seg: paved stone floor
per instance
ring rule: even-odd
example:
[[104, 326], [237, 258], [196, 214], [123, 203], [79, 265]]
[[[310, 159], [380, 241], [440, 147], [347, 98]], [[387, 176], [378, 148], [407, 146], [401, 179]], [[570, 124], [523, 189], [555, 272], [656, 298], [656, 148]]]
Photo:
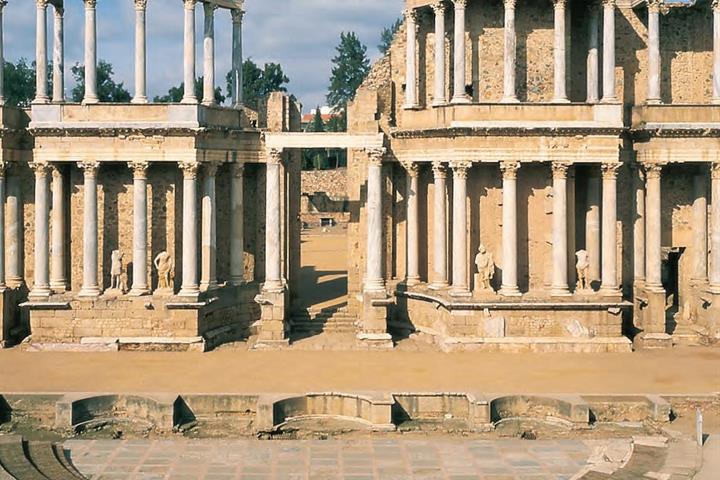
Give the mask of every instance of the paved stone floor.
[[126, 441], [96, 440], [92, 441], [72, 440], [65, 443], [77, 468], [92, 480], [139, 479], [203, 479], [207, 480], [236, 479], [323, 479], [366, 480], [421, 479], [554, 480], [569, 479], [585, 466], [597, 442], [573, 440], [540, 441], [507, 440], [407, 439], [370, 439], [321, 441], [187, 440]]

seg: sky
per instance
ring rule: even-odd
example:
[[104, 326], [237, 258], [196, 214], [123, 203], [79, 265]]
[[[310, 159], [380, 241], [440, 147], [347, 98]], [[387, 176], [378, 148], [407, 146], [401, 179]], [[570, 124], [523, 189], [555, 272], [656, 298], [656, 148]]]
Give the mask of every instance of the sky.
[[[281, 64], [290, 80], [289, 91], [297, 96], [303, 104], [305, 112], [324, 103], [331, 69], [331, 62], [341, 32], [354, 31], [367, 46], [369, 56], [374, 60], [380, 56], [377, 50], [381, 30], [401, 15], [403, 0], [246, 0], [243, 41], [244, 57], [253, 59], [257, 63], [276, 62]], [[169, 87], [182, 82], [183, 16], [182, 0], [148, 0], [147, 27], [148, 68], [147, 72], [149, 97], [166, 93]], [[116, 81], [122, 81], [133, 94], [134, 48], [134, 0], [97, 0], [98, 57], [113, 64]], [[35, 60], [35, 0], [10, 0], [4, 10], [4, 49], [6, 61], [14, 61], [21, 57]], [[67, 88], [72, 88], [70, 66], [83, 60], [83, 0], [65, 0], [65, 53]], [[231, 18], [228, 10], [218, 10], [215, 17], [216, 57], [216, 81], [225, 89], [225, 74], [231, 67]], [[202, 62], [202, 6], [196, 8], [197, 72], [201, 76]], [[52, 53], [52, 8], [48, 7], [48, 51]]]

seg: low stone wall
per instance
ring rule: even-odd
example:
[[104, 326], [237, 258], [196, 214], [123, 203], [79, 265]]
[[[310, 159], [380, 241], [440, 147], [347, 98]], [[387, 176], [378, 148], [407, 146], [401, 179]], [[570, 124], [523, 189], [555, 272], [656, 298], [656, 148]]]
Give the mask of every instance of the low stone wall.
[[348, 193], [347, 188], [347, 168], [340, 169], [303, 171], [301, 175], [301, 193], [311, 195], [322, 192], [331, 197], [347, 197]]

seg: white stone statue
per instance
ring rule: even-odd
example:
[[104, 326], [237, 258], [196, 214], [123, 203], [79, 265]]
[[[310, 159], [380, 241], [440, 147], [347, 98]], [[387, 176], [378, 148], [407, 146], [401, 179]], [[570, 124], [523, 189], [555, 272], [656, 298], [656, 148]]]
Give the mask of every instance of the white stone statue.
[[491, 285], [495, 272], [495, 263], [493, 259], [492, 253], [488, 252], [484, 245], [481, 244], [478, 249], [478, 253], [475, 258], [475, 263], [478, 272], [476, 276], [476, 289], [490, 291], [494, 291]]
[[122, 293], [126, 293], [126, 277], [124, 274], [124, 269], [122, 261], [124, 256], [124, 254], [118, 250], [114, 250], [111, 254], [111, 290], [117, 290]]
[[578, 279], [576, 289], [579, 291], [587, 291], [590, 289], [588, 280], [589, 266], [590, 268], [589, 257], [589, 253], [585, 250], [579, 250], [576, 254], [577, 261], [576, 266], [577, 275]]
[[163, 251], [158, 254], [154, 260], [154, 265], [158, 273], [158, 289], [163, 290], [168, 290], [172, 288], [171, 284], [174, 277], [174, 270], [175, 266], [173, 257], [167, 252]]

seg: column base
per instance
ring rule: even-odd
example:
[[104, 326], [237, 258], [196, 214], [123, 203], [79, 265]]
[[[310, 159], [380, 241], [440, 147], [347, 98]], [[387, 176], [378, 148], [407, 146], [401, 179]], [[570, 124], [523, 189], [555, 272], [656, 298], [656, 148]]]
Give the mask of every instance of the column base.
[[233, 104], [232, 107], [233, 108], [237, 110], [241, 110], [244, 108], [244, 104], [241, 102], [237, 102]]
[[448, 105], [448, 103], [447, 99], [443, 98], [444, 99], [438, 99], [433, 101], [432, 106], [435, 107], [443, 107]]
[[659, 99], [652, 99], [648, 98], [646, 101], [646, 104], [649, 105], [658, 105], [662, 104], [662, 100], [658, 98]]
[[82, 105], [98, 104], [99, 102], [99, 98], [97, 97], [87, 97], [82, 100]]
[[132, 288], [129, 293], [129, 296], [136, 297], [150, 295], [151, 292], [150, 292], [149, 288], [145, 287], [141, 287], [137, 288]]
[[241, 286], [246, 284], [247, 283], [244, 278], [245, 277], [232, 277], [229, 282], [231, 286]]
[[505, 104], [513, 104], [520, 103], [519, 98], [518, 100], [517, 96], [514, 96], [510, 97], [503, 97], [500, 102], [500, 103]]
[[460, 298], [465, 297], [465, 298], [473, 296], [468, 287], [452, 287], [450, 293], [449, 293], [451, 297], [456, 297]]
[[181, 101], [182, 104], [190, 104], [194, 105], [198, 104], [198, 99], [194, 96], [190, 97], [183, 97], [183, 99]]
[[216, 107], [219, 105], [214, 101], [204, 101], [201, 103], [203, 106], [210, 107]]
[[429, 289], [438, 291], [439, 290], [444, 290], [450, 287], [448, 282], [434, 282], [429, 285]]
[[410, 287], [419, 285], [421, 282], [420, 278], [418, 277], [408, 277], [405, 282], [406, 286]]
[[366, 293], [371, 293], [376, 294], [380, 293], [382, 294], [386, 294], [385, 282], [382, 280], [373, 280], [369, 281], [366, 281], [364, 287], [363, 291]]
[[713, 98], [711, 101], [712, 104], [716, 105], [720, 105], [720, 97], [716, 98]]
[[36, 286], [29, 292], [28, 296], [31, 298], [49, 298], [52, 293], [51, 289], [47, 286]]
[[37, 97], [32, 101], [32, 105], [40, 105], [49, 104], [50, 102], [50, 98], [46, 96], [42, 96], [44, 97]]
[[51, 282], [50, 284], [50, 288], [53, 293], [60, 294], [65, 293], [68, 291], [68, 287], [67, 282], [63, 281], [59, 282]]
[[184, 297], [196, 297], [200, 294], [200, 290], [198, 286], [196, 285], [192, 285], [194, 286], [182, 286], [180, 291], [177, 296]]
[[617, 297], [622, 295], [622, 294], [621, 290], [617, 287], [602, 287], [602, 285], [598, 293], [600, 296], [609, 297]]
[[200, 291], [203, 292], [214, 290], [219, 288], [217, 281], [213, 280], [214, 281], [206, 282], [201, 282], [200, 287]]
[[553, 297], [568, 297], [572, 295], [568, 287], [560, 286], [562, 287], [551, 287], [551, 290], [550, 295]]
[[567, 104], [571, 103], [569, 99], [565, 97], [561, 97], [563, 98], [553, 98], [551, 103], [563, 104]]
[[285, 291], [285, 289], [282, 281], [266, 281], [262, 286], [262, 292], [269, 293], [281, 293]]
[[415, 110], [420, 109], [420, 105], [418, 104], [414, 104], [410, 105], [403, 105], [403, 109], [406, 110]]
[[99, 286], [90, 286], [88, 287], [82, 287], [78, 295], [78, 297], [88, 298], [92, 298], [99, 297], [101, 293]]
[[618, 103], [619, 99], [615, 96], [610, 96], [608, 97], [603, 97], [600, 103], [605, 104], [613, 104]]
[[643, 333], [645, 332], [639, 334], [634, 338], [633, 343], [635, 349], [662, 349], [671, 348], [673, 345], [673, 341], [670, 335], [663, 333]]
[[456, 96], [452, 98], [451, 103], [451, 104], [455, 105], [460, 104], [470, 104], [471, 102], [471, 98], [466, 95], [462, 95], [464, 96]]
[[522, 294], [517, 286], [505, 286], [503, 285], [498, 293], [500, 295], [506, 297], [520, 297], [523, 295]]
[[140, 97], [136, 97], [131, 100], [131, 103], [134, 104], [145, 104], [149, 103], [148, 99], [146, 96], [142, 96]]
[[17, 289], [25, 286], [25, 281], [23, 278], [19, 277], [7, 277], [6, 279], [6, 283], [10, 288]]

